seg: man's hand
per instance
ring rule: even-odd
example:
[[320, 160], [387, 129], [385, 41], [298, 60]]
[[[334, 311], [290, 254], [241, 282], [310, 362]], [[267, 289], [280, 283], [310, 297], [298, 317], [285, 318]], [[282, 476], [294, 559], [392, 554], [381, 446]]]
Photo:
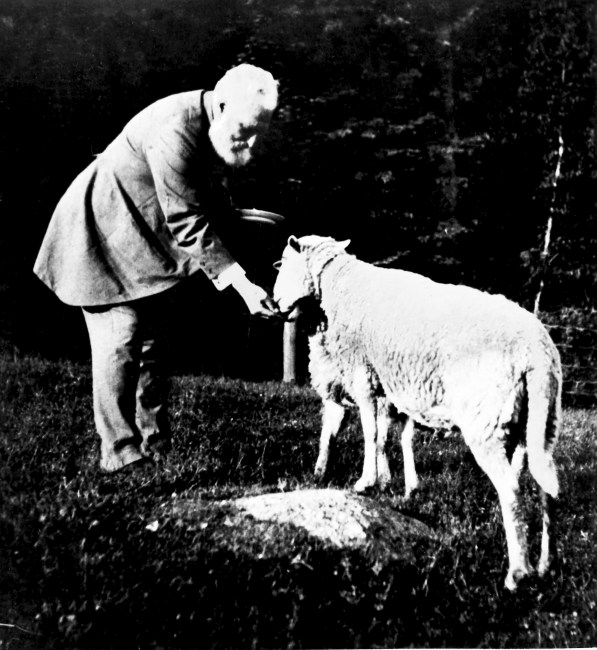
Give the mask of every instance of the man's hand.
[[251, 314], [267, 318], [281, 316], [274, 302], [264, 289], [253, 283], [243, 274], [242, 278], [235, 279], [233, 286], [245, 302]]

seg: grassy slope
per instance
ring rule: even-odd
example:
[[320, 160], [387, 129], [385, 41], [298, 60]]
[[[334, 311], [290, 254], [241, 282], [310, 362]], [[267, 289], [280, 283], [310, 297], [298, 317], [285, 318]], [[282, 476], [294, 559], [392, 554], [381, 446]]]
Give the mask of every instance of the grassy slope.
[[[0, 641], [12, 639], [22, 647], [159, 644], [169, 647], [303, 647], [402, 646], [579, 647], [596, 645], [597, 564], [594, 551], [596, 536], [596, 422], [592, 411], [567, 410], [558, 455], [563, 487], [559, 528], [560, 563], [547, 585], [531, 585], [516, 597], [503, 593], [502, 584], [506, 569], [503, 533], [494, 492], [457, 436], [440, 441], [423, 432], [415, 448], [423, 487], [406, 507], [400, 503], [401, 459], [395, 444], [390, 457], [397, 483], [393, 491], [378, 497], [446, 534], [445, 544], [420, 551], [420, 564], [414, 570], [396, 566], [373, 570], [364, 557], [310, 542], [301, 531], [273, 530], [270, 538], [279, 540], [279, 553], [258, 561], [254, 552], [262, 544], [263, 527], [249, 525], [242, 535], [221, 525], [225, 514], [218, 502], [221, 498], [311, 486], [319, 423], [318, 401], [310, 390], [273, 383], [251, 383], [203, 377], [176, 377], [172, 389], [172, 417], [176, 435], [174, 452], [155, 479], [103, 477], [98, 468], [98, 446], [92, 424], [89, 369], [81, 365], [0, 358], [0, 590], [0, 623], [22, 626], [37, 636], [14, 627], [0, 627]], [[353, 420], [340, 440], [328, 483], [336, 487], [349, 487], [358, 477], [362, 455], [359, 432]], [[202, 499], [206, 506], [201, 526], [174, 515], [171, 505], [179, 495]], [[528, 513], [534, 558], [538, 555], [537, 497], [529, 483]], [[301, 552], [304, 563], [291, 562]], [[146, 527], [157, 521], [157, 533]]]

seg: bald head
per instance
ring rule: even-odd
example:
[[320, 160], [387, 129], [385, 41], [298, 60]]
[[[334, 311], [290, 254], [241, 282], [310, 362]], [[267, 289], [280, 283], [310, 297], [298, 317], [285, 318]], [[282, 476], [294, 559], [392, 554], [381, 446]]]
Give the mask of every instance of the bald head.
[[218, 81], [214, 89], [214, 103], [216, 111], [221, 112], [227, 107], [252, 113], [263, 111], [273, 112], [277, 106], [278, 98], [278, 83], [269, 72], [250, 64], [241, 64], [227, 71], [225, 75]]

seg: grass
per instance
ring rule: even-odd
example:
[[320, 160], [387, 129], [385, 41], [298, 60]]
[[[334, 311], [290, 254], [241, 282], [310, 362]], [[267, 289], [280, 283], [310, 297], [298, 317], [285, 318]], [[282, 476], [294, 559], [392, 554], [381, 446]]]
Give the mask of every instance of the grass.
[[[407, 506], [401, 502], [402, 461], [396, 443], [389, 453], [397, 484], [387, 493], [374, 495], [392, 507], [423, 521], [441, 534], [442, 542], [416, 549], [415, 567], [391, 560], [381, 567], [363, 552], [333, 549], [294, 528], [248, 522], [242, 529], [227, 526], [226, 498], [313, 486], [320, 404], [312, 391], [304, 387], [189, 376], [175, 377], [172, 386], [172, 417], [175, 433], [174, 451], [152, 480], [102, 475], [98, 466], [98, 443], [92, 422], [89, 367], [72, 363], [0, 357], [0, 609], [0, 648], [137, 647], [193, 648], [408, 647], [586, 647], [597, 646], [596, 455], [597, 426], [594, 411], [567, 409], [558, 454], [563, 491], [559, 506], [558, 541], [560, 561], [546, 582], [529, 584], [515, 596], [503, 591], [506, 562], [502, 525], [493, 489], [457, 436], [442, 440], [422, 431], [414, 448], [423, 485]], [[357, 480], [362, 460], [360, 433], [354, 418], [339, 441], [328, 481], [330, 486], [347, 488]], [[525, 502], [534, 559], [538, 554], [538, 498], [529, 480]], [[183, 498], [200, 503], [201, 521], [172, 507]]]

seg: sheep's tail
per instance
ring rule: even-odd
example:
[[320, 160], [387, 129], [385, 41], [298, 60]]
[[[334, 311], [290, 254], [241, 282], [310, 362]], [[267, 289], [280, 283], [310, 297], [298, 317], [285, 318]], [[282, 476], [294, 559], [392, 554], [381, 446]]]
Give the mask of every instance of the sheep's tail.
[[526, 433], [527, 443], [528, 469], [543, 491], [555, 498], [559, 495], [559, 485], [557, 471], [553, 458], [553, 452], [559, 433], [561, 418], [561, 402], [562, 382], [561, 369], [558, 356], [556, 356], [548, 368], [534, 368], [527, 373], [526, 381], [527, 385], [528, 406], [527, 429]]

